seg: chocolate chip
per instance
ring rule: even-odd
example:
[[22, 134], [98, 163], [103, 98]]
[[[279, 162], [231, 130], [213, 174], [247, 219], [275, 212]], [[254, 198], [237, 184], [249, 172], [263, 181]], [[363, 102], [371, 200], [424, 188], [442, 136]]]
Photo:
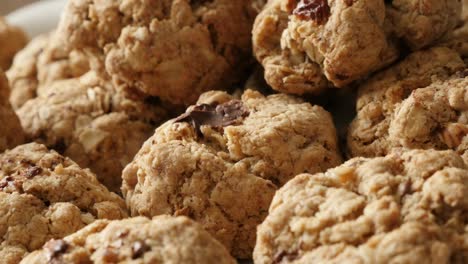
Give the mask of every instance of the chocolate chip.
[[53, 239], [46, 243], [43, 248], [46, 250], [48, 257], [49, 261], [51, 261], [55, 258], [56, 258], [60, 255], [66, 252], [69, 246], [69, 244], [65, 241], [61, 239], [57, 240]]
[[318, 25], [322, 25], [326, 23], [330, 15], [330, 8], [326, 0], [301, 0], [297, 6], [293, 13], [297, 17], [302, 20], [311, 20], [315, 21]]
[[0, 188], [2, 189], [8, 186], [10, 184], [8, 183], [14, 180], [14, 178], [10, 176], [6, 176], [8, 177], [4, 177], [0, 182]]
[[136, 241], [132, 246], [132, 259], [136, 259], [144, 255], [144, 253], [150, 250], [151, 248], [143, 241]]
[[195, 106], [188, 110], [188, 112], [182, 115], [175, 119], [175, 122], [185, 122], [189, 123], [196, 129], [199, 134], [201, 134], [200, 129], [201, 125], [206, 125], [217, 128], [220, 128], [240, 123], [245, 117], [249, 115], [248, 110], [244, 107], [242, 102], [238, 100], [232, 100], [223, 104], [215, 105], [203, 104]]
[[38, 175], [42, 172], [42, 168], [35, 166], [28, 168], [24, 175], [26, 178], [30, 178], [29, 179], [34, 177]]

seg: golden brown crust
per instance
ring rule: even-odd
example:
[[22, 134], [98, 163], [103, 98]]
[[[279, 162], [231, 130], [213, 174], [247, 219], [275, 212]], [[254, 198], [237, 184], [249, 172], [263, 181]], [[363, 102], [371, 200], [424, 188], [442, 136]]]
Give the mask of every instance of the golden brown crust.
[[[223, 92], [209, 92], [201, 96], [197, 106], [190, 107], [186, 114], [175, 120], [171, 120], [157, 129], [155, 135], [146, 142], [132, 163], [124, 169], [122, 190], [133, 215], [153, 216], [163, 214], [187, 215], [198, 222], [229, 249], [234, 256], [240, 258], [250, 258], [255, 240], [255, 228], [265, 218], [267, 209], [276, 189], [298, 173], [323, 171], [341, 162], [337, 145], [336, 132], [330, 115], [320, 107], [311, 105], [293, 97], [281, 94], [266, 97], [257, 92], [247, 90], [239, 100]], [[234, 124], [225, 126], [218, 119], [223, 117]]]
[[132, 218], [119, 221], [97, 221], [83, 229], [61, 240], [52, 240], [47, 243], [42, 250], [32, 253], [20, 263], [24, 264], [45, 264], [54, 261], [62, 263], [126, 263], [130, 262], [141, 263], [208, 263], [233, 264], [237, 262], [229, 255], [228, 251], [197, 223], [185, 217], [158, 216], [151, 220], [143, 217]]
[[297, 176], [275, 194], [267, 219], [259, 226], [257, 242], [254, 253], [254, 263], [417, 263], [421, 261], [432, 263], [463, 263], [467, 261], [466, 227], [467, 223], [466, 215], [468, 208], [466, 200], [468, 196], [468, 168], [459, 155], [452, 151], [418, 150], [407, 151], [399, 150], [385, 157], [373, 158], [355, 158], [338, 167], [316, 175], [305, 174]]
[[351, 124], [348, 133], [348, 146], [351, 156], [365, 156], [370, 157], [386, 155], [394, 145], [389, 138], [389, 129], [398, 105], [409, 96], [417, 89], [426, 87], [438, 80], [446, 80], [459, 71], [465, 70], [466, 66], [458, 53], [450, 49], [442, 47], [435, 47], [430, 49], [413, 53], [400, 63], [384, 71], [377, 74], [365, 82], [360, 86], [359, 91], [356, 108], [357, 112], [357, 116]]
[[460, 10], [460, 2], [456, 0], [409, 1], [380, 1], [304, 0], [270, 0], [256, 19], [253, 31], [253, 40], [254, 52], [257, 59], [265, 68], [265, 79], [275, 90], [294, 94], [317, 93], [330, 86], [343, 87], [356, 80], [362, 79], [398, 59], [401, 50], [399, 41], [415, 50], [429, 46], [453, 30], [456, 25]]
[[0, 209], [2, 217], [0, 219], [0, 230], [1, 236], [0, 251], [3, 263], [18, 263], [24, 255], [31, 251], [41, 248], [46, 241], [52, 238], [62, 238], [78, 230], [97, 219], [120, 219], [128, 216], [124, 201], [117, 195], [108, 191], [89, 170], [80, 168], [77, 164], [53, 151], [49, 151], [46, 147], [35, 143], [17, 147], [0, 155]]
[[193, 104], [200, 94], [206, 91], [227, 86], [240, 78], [250, 63], [251, 43], [251, 29], [256, 12], [253, 4], [260, 5], [260, 1], [248, 0], [233, 1], [229, 0], [200, 1], [178, 0], [145, 1], [129, 0], [110, 1], [74, 0], [69, 3], [59, 27], [59, 32], [65, 44], [73, 48], [98, 51], [104, 53], [106, 69], [116, 83], [128, 89], [138, 89], [149, 95], [157, 96], [174, 104]]

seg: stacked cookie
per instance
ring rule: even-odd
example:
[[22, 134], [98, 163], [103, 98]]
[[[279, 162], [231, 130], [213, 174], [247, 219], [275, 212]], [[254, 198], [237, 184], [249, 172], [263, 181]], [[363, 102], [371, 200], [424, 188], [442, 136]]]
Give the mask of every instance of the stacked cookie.
[[[210, 1], [176, 0], [141, 1], [131, 0], [70, 0], [55, 31], [39, 36], [18, 52], [0, 83], [0, 185], [0, 234], [0, 252], [9, 263], [235, 263], [237, 259], [266, 263], [468, 263], [467, 225], [468, 202], [468, 85], [466, 21], [468, 1], [450, 0], [405, 1], [317, 0], [214, 0]], [[338, 113], [353, 113], [354, 109], [340, 109], [355, 104], [354, 120], [348, 120]]]

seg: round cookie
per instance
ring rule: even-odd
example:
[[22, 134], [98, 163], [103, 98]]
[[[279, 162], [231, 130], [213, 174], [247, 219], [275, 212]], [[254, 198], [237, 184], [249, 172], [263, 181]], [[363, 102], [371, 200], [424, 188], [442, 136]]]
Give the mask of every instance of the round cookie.
[[317, 93], [333, 85], [341, 88], [356, 80], [361, 79], [398, 59], [401, 50], [400, 46], [408, 46], [415, 50], [429, 46], [449, 33], [457, 25], [460, 9], [460, 0], [429, 0], [424, 2], [408, 0], [399, 1], [369, 0], [362, 1], [348, 0], [270, 0], [257, 18], [253, 30], [253, 45], [255, 56], [265, 69], [265, 78], [273, 89], [283, 92], [296, 94]]
[[17, 116], [10, 104], [8, 98], [9, 98], [10, 90], [7, 80], [2, 70], [0, 68], [0, 153], [9, 148], [14, 147], [24, 142], [25, 139], [23, 129]]
[[143, 215], [148, 217], [164, 214], [189, 216], [198, 222], [229, 249], [233, 256], [239, 258], [250, 258], [255, 241], [255, 228], [265, 217], [272, 198], [277, 189], [298, 173], [309, 172], [313, 173], [322, 171], [341, 163], [335, 129], [330, 114], [320, 107], [311, 105], [293, 97], [282, 94], [273, 95], [266, 97], [258, 92], [247, 89], [239, 100], [223, 92], [213, 91], [202, 94], [197, 105], [189, 107], [186, 113], [175, 119], [167, 122], [157, 129], [155, 135], [146, 142], [131, 164], [127, 166], [123, 173], [122, 191], [133, 216]]
[[417, 89], [395, 109], [390, 122], [388, 141], [392, 147], [399, 147], [425, 149], [451, 149], [456, 150], [464, 159], [468, 165], [468, 78], [464, 76], [468, 73], [468, 71], [461, 76], [454, 76], [447, 81], [435, 83], [425, 88]]
[[90, 70], [92, 61], [96, 61], [92, 57], [76, 50], [68, 50], [61, 46], [56, 39], [54, 33], [50, 33], [36, 37], [22, 50], [16, 55], [12, 65], [7, 74], [11, 87], [10, 101], [15, 109], [19, 108], [28, 101], [38, 96], [42, 90], [47, 90], [53, 82], [60, 80], [70, 79], [82, 76]]
[[52, 262], [67, 263], [176, 263], [208, 263], [233, 264], [237, 262], [229, 255], [227, 250], [197, 223], [185, 217], [158, 216], [151, 220], [143, 217], [139, 217], [116, 221], [99, 220], [62, 240], [52, 240], [45, 244], [42, 250], [32, 253], [23, 260], [22, 264], [44, 264]]
[[[394, 145], [389, 138], [389, 130], [396, 110], [401, 102], [410, 96], [416, 89], [426, 87], [437, 81], [443, 81], [448, 79], [454, 74], [460, 71], [464, 71], [466, 66], [459, 54], [453, 50], [443, 47], [435, 47], [430, 49], [413, 53], [400, 63], [388, 69], [377, 74], [362, 84], [359, 88], [356, 110], [358, 114], [349, 127], [347, 144], [350, 156], [364, 156], [368, 157], [381, 156], [387, 154]], [[455, 121], [455, 116], [450, 120]], [[465, 122], [461, 118], [459, 122]]]
[[34, 143], [17, 147], [0, 155], [0, 254], [2, 258], [2, 263], [18, 263], [25, 254], [40, 248], [51, 238], [60, 239], [80, 229], [98, 219], [120, 219], [128, 216], [124, 201], [117, 195], [108, 191], [89, 170], [83, 169], [71, 160], [60, 155], [54, 151], [49, 151], [45, 146]]
[[201, 93], [240, 80], [251, 61], [251, 31], [254, 18], [257, 13], [255, 7], [261, 6], [262, 0], [225, 0], [203, 1], [180, 0], [142, 1], [133, 0], [105, 1], [88, 0], [90, 1], [73, 0], [69, 2], [58, 29], [64, 45], [74, 48], [104, 52], [107, 73], [111, 75], [116, 84], [131, 89], [138, 89], [149, 95], [156, 96], [175, 104], [193, 104]]
[[22, 49], [27, 43], [28, 39], [25, 33], [19, 28], [8, 24], [3, 17], [0, 17], [0, 69], [7, 70], [10, 66], [16, 53]]
[[127, 95], [115, 89], [109, 80], [95, 72], [91, 71], [81, 77], [53, 82], [35, 98], [26, 102], [17, 112], [26, 133], [31, 140], [42, 143], [64, 155], [71, 158], [81, 166], [91, 169], [97, 176], [100, 181], [112, 191], [119, 192], [121, 184], [121, 173], [124, 167], [130, 162], [141, 147], [144, 141], [150, 137], [156, 127], [167, 117], [167, 113], [160, 103], [154, 100], [134, 100]]
[[461, 54], [465, 61], [468, 57], [468, 4], [468, 0], [462, 0], [462, 12], [461, 19], [456, 29], [450, 34], [443, 39], [440, 44], [441, 45], [449, 47], [455, 50]]
[[299, 175], [288, 183], [276, 193], [270, 208], [268, 217], [259, 227], [254, 256], [255, 263], [417, 263], [464, 263], [468, 260], [467, 227], [468, 222], [465, 216], [468, 211], [468, 168], [459, 155], [452, 151], [418, 150], [405, 151], [399, 150], [387, 156], [375, 158], [355, 158], [338, 167], [316, 175], [306, 174]]

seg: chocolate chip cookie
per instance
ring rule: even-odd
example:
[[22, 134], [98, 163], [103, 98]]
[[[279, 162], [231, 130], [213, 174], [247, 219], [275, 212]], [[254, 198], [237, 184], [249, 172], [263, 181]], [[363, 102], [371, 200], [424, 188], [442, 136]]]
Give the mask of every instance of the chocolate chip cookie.
[[146, 100], [133, 99], [121, 91], [115, 89], [110, 80], [96, 72], [91, 71], [81, 77], [57, 81], [50, 84], [33, 99], [26, 102], [17, 112], [26, 133], [30, 139], [44, 144], [64, 155], [71, 158], [81, 166], [90, 169], [97, 174], [98, 179], [112, 191], [119, 192], [121, 184], [121, 173], [124, 167], [130, 162], [141, 147], [144, 141], [150, 137], [156, 128], [167, 116], [166, 108], [162, 107], [158, 101], [150, 98]]
[[156, 130], [155, 135], [146, 142], [133, 161], [124, 169], [122, 191], [133, 216], [152, 216], [164, 214], [188, 216], [197, 221], [216, 238], [226, 246], [236, 258], [250, 258], [255, 241], [255, 228], [266, 216], [268, 207], [276, 190], [294, 176], [303, 172], [313, 173], [323, 171], [340, 163], [340, 156], [337, 147], [336, 132], [330, 114], [320, 107], [306, 103], [299, 99], [282, 94], [272, 95], [267, 97], [258, 92], [247, 89], [239, 100], [226, 93], [217, 91], [207, 92], [200, 97], [197, 105], [189, 107], [185, 114], [164, 124]]
[[10, 104], [8, 98], [9, 98], [10, 90], [6, 76], [0, 68], [0, 153], [9, 148], [11, 148], [23, 143], [25, 139], [23, 129], [17, 116]]
[[61, 263], [178, 263], [208, 263], [233, 264], [237, 262], [231, 257], [226, 249], [198, 224], [186, 217], [157, 216], [151, 220], [143, 217], [139, 217], [116, 221], [100, 220], [75, 233], [61, 240], [52, 240], [45, 244], [42, 250], [32, 253], [21, 262], [22, 264]]
[[300, 175], [289, 182], [276, 193], [270, 208], [268, 218], [258, 227], [258, 236], [254, 254], [254, 263], [452, 263], [464, 263], [468, 261], [467, 227], [468, 222], [465, 216], [468, 211], [468, 168], [459, 155], [452, 151], [418, 150], [405, 151], [399, 150], [384, 157], [372, 158], [355, 158], [336, 168], [315, 175], [307, 174]]
[[59, 25], [59, 33], [63, 40], [64, 45], [79, 49], [99, 51], [104, 54], [106, 70], [118, 85], [130, 89], [138, 89], [145, 93], [176, 104], [187, 104], [194, 103], [202, 92], [226, 86], [242, 77], [251, 60], [251, 31], [254, 18], [257, 13], [255, 6], [260, 6], [263, 1], [255, 0], [221, 0], [203, 1], [181, 0], [141, 1], [134, 0], [118, 1], [71, 0]]
[[461, 5], [459, 0], [445, 0], [413, 1], [409, 0], [397, 1], [376, 0], [372, 1], [338, 0], [270, 0], [256, 19], [253, 31], [254, 52], [259, 62], [265, 67], [265, 79], [276, 90], [292, 94], [317, 93], [331, 86], [343, 87], [356, 80], [361, 79], [398, 59], [400, 52], [408, 47], [414, 50], [429, 46], [453, 30], [458, 21]]
[[120, 219], [128, 216], [124, 201], [117, 195], [108, 191], [89, 170], [80, 168], [75, 162], [58, 154], [54, 151], [49, 151], [45, 146], [34, 143], [17, 147], [0, 155], [0, 254], [2, 258], [2, 263], [17, 263], [29, 252], [39, 249], [51, 238], [60, 239], [80, 229], [98, 219]]
[[[382, 156], [389, 153], [390, 149], [396, 146], [448, 149], [455, 149], [458, 147], [440, 137], [448, 126], [467, 126], [466, 114], [468, 101], [463, 95], [466, 88], [460, 87], [464, 81], [463, 73], [455, 74], [459, 72], [464, 72], [466, 66], [459, 54], [451, 49], [440, 47], [430, 49], [413, 53], [400, 63], [374, 76], [364, 83], [359, 89], [357, 104], [357, 116], [349, 127], [348, 140], [348, 145], [351, 156], [365, 156], [369, 157]], [[430, 87], [420, 92], [419, 88]], [[403, 116], [410, 113], [406, 111], [413, 111], [410, 116]], [[435, 81], [440, 83], [431, 86]], [[455, 80], [445, 81], [453, 77]], [[391, 137], [389, 131], [393, 131]], [[452, 92], [448, 91], [453, 88]]]
[[0, 17], [0, 69], [6, 70], [9, 68], [16, 53], [24, 47], [27, 43], [28, 39], [25, 33], [19, 28], [8, 24], [3, 17]]

